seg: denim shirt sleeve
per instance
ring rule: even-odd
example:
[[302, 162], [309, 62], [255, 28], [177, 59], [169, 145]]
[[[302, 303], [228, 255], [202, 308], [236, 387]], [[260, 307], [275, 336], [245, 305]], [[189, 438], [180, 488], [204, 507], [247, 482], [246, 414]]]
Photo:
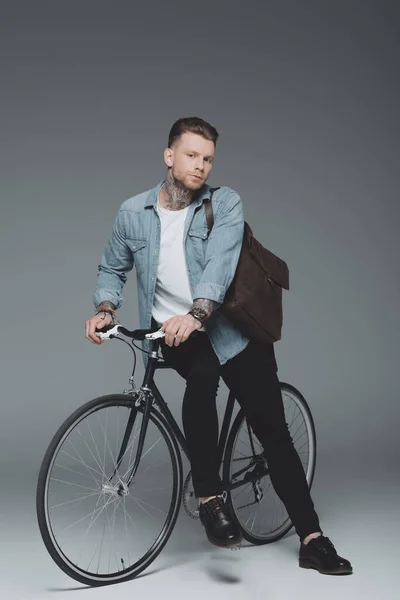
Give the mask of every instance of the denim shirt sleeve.
[[127, 278], [125, 273], [132, 270], [134, 262], [132, 253], [125, 240], [125, 231], [122, 210], [120, 209], [114, 222], [112, 232], [101, 258], [101, 262], [98, 269], [97, 281], [93, 301], [96, 308], [101, 302], [107, 301], [111, 302], [118, 308], [122, 305], [124, 298], [122, 294], [122, 289], [126, 282]]
[[226, 292], [234, 277], [241, 250], [244, 228], [244, 220], [242, 202], [240, 197], [234, 190], [229, 190], [229, 195], [220, 199], [217, 210], [213, 202], [214, 223], [207, 245], [204, 270], [201, 278], [194, 290], [193, 299], [206, 298], [222, 304]]

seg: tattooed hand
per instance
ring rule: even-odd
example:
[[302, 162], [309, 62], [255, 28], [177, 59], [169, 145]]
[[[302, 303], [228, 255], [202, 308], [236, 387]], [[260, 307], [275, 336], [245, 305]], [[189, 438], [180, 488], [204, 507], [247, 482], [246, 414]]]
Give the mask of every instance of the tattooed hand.
[[165, 332], [165, 341], [168, 346], [177, 346], [181, 343], [186, 341], [193, 331], [200, 329], [203, 325], [191, 315], [188, 314], [180, 316], [175, 316], [165, 321], [160, 329]]

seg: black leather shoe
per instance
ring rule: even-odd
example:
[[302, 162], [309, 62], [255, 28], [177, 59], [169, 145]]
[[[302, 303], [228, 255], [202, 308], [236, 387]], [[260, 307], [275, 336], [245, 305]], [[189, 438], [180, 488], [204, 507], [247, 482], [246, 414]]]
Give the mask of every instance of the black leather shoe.
[[200, 503], [199, 510], [200, 519], [206, 531], [207, 536], [210, 542], [217, 546], [228, 548], [234, 547], [240, 545], [242, 538], [242, 534], [240, 528], [232, 520], [229, 514], [228, 507], [221, 496], [217, 496], [204, 503]]
[[306, 545], [301, 543], [299, 555], [299, 567], [318, 570], [322, 574], [329, 574], [333, 575], [350, 574], [354, 572], [349, 561], [338, 555], [334, 546], [328, 537], [322, 535], [310, 540]]

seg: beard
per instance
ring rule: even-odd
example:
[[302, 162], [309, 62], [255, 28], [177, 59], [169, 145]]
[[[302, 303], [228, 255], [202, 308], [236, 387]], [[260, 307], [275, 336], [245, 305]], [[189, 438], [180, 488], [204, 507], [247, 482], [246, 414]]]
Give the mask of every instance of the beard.
[[197, 181], [190, 178], [188, 174], [182, 176], [172, 170], [174, 169], [170, 167], [169, 174], [168, 172], [170, 184], [174, 187], [176, 191], [183, 194], [188, 193], [194, 193], [202, 187], [205, 182], [204, 180]]

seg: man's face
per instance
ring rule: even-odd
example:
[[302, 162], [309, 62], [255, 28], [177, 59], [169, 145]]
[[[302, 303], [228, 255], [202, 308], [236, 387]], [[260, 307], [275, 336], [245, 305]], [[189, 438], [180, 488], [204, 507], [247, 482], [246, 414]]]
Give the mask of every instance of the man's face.
[[165, 160], [167, 165], [171, 167], [173, 177], [184, 187], [193, 191], [199, 190], [206, 181], [211, 171], [214, 158], [215, 150], [214, 142], [208, 140], [197, 134], [186, 132], [173, 144], [172, 148], [165, 149]]

